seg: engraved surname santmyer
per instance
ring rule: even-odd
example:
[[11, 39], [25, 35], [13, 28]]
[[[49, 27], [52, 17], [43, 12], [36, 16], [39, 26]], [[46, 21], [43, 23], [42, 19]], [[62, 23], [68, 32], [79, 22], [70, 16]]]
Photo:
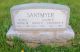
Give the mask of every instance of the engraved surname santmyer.
[[37, 17], [38, 19], [38, 17], [42, 18], [47, 17], [54, 17], [54, 13], [26, 13], [27, 17]]

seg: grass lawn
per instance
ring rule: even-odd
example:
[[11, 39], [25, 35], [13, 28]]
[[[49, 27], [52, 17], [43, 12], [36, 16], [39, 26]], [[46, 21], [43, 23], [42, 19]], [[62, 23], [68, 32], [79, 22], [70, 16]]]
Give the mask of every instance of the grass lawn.
[[[14, 44], [14, 46], [10, 46], [6, 43], [7, 37], [6, 39], [6, 34], [8, 30], [11, 25], [12, 21], [11, 23], [10, 10], [10, 8], [14, 5], [26, 3], [34, 2], [35, 1], [36, 2], [38, 0], [0, 0], [0, 52], [20, 52], [22, 48], [26, 50], [26, 52], [80, 52], [80, 0], [52, 0], [52, 3], [62, 4], [67, 5], [71, 8], [70, 23], [70, 24], [72, 27], [76, 35], [75, 36], [74, 40], [70, 41], [72, 42], [68, 44], [70, 45], [62, 46], [57, 46], [59, 47], [53, 46], [52, 47], [48, 46], [42, 45], [36, 48], [30, 48], [26, 46], [25, 45], [25, 44], [20, 41], [21, 40], [15, 39], [13, 40]], [[40, 2], [44, 1], [42, 2], [48, 2], [45, 0], [40, 0]]]

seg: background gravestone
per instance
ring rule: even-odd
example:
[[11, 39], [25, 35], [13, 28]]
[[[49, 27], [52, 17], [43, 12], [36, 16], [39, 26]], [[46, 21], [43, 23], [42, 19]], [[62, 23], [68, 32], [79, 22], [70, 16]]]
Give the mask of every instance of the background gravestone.
[[56, 4], [40, 3], [32, 3], [30, 4], [24, 4], [15, 6], [11, 8], [11, 9], [12, 25], [9, 30], [7, 34], [8, 39], [9, 38], [14, 38], [12, 37], [16, 36], [20, 38], [26, 42], [32, 42], [39, 43], [43, 43], [47, 44], [45, 43], [61, 42], [67, 41], [73, 38], [74, 38], [74, 33], [71, 27], [71, 26], [68, 25], [69, 23], [70, 10], [69, 7], [62, 5]]

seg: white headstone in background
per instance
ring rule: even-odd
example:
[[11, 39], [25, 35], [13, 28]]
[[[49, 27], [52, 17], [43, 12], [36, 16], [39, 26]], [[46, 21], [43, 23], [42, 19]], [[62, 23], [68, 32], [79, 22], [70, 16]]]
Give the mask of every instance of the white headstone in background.
[[70, 26], [68, 25], [69, 23], [70, 10], [69, 7], [68, 7], [64, 5], [55, 4], [41, 3], [32, 3], [28, 4], [24, 4], [15, 6], [11, 8], [12, 25], [12, 26], [9, 31], [8, 30], [7, 36], [11, 38], [12, 37], [16, 36], [22, 39], [23, 40], [30, 42], [32, 42], [36, 41], [36, 43], [42, 43], [53, 42], [58, 41], [69, 40], [73, 38], [74, 37], [74, 33]]

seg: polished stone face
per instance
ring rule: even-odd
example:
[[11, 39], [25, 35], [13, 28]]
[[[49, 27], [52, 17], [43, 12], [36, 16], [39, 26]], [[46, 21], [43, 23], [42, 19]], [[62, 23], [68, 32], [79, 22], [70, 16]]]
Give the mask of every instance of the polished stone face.
[[63, 10], [51, 9], [27, 9], [29, 10], [25, 9], [27, 10], [18, 10], [18, 12], [16, 12], [15, 16], [13, 18], [15, 19], [14, 22], [16, 28], [19, 29], [30, 29], [33, 28], [31, 29], [36, 29], [43, 28], [41, 29], [50, 28], [66, 28], [66, 24], [67, 14], [64, 12], [67, 12]]
[[57, 30], [61, 29], [59, 30], [63, 29], [66, 29], [68, 25], [69, 13], [69, 9], [66, 9], [69, 7], [66, 8], [65, 6], [61, 7], [61, 5], [51, 5], [53, 6], [46, 4], [42, 5], [44, 4], [36, 4], [38, 5], [34, 4], [29, 6], [23, 5], [22, 7], [18, 6], [14, 8], [13, 7], [11, 11], [12, 17], [13, 20], [12, 20], [14, 28], [17, 30], [49, 30], [54, 29], [52, 30], [59, 29]]

